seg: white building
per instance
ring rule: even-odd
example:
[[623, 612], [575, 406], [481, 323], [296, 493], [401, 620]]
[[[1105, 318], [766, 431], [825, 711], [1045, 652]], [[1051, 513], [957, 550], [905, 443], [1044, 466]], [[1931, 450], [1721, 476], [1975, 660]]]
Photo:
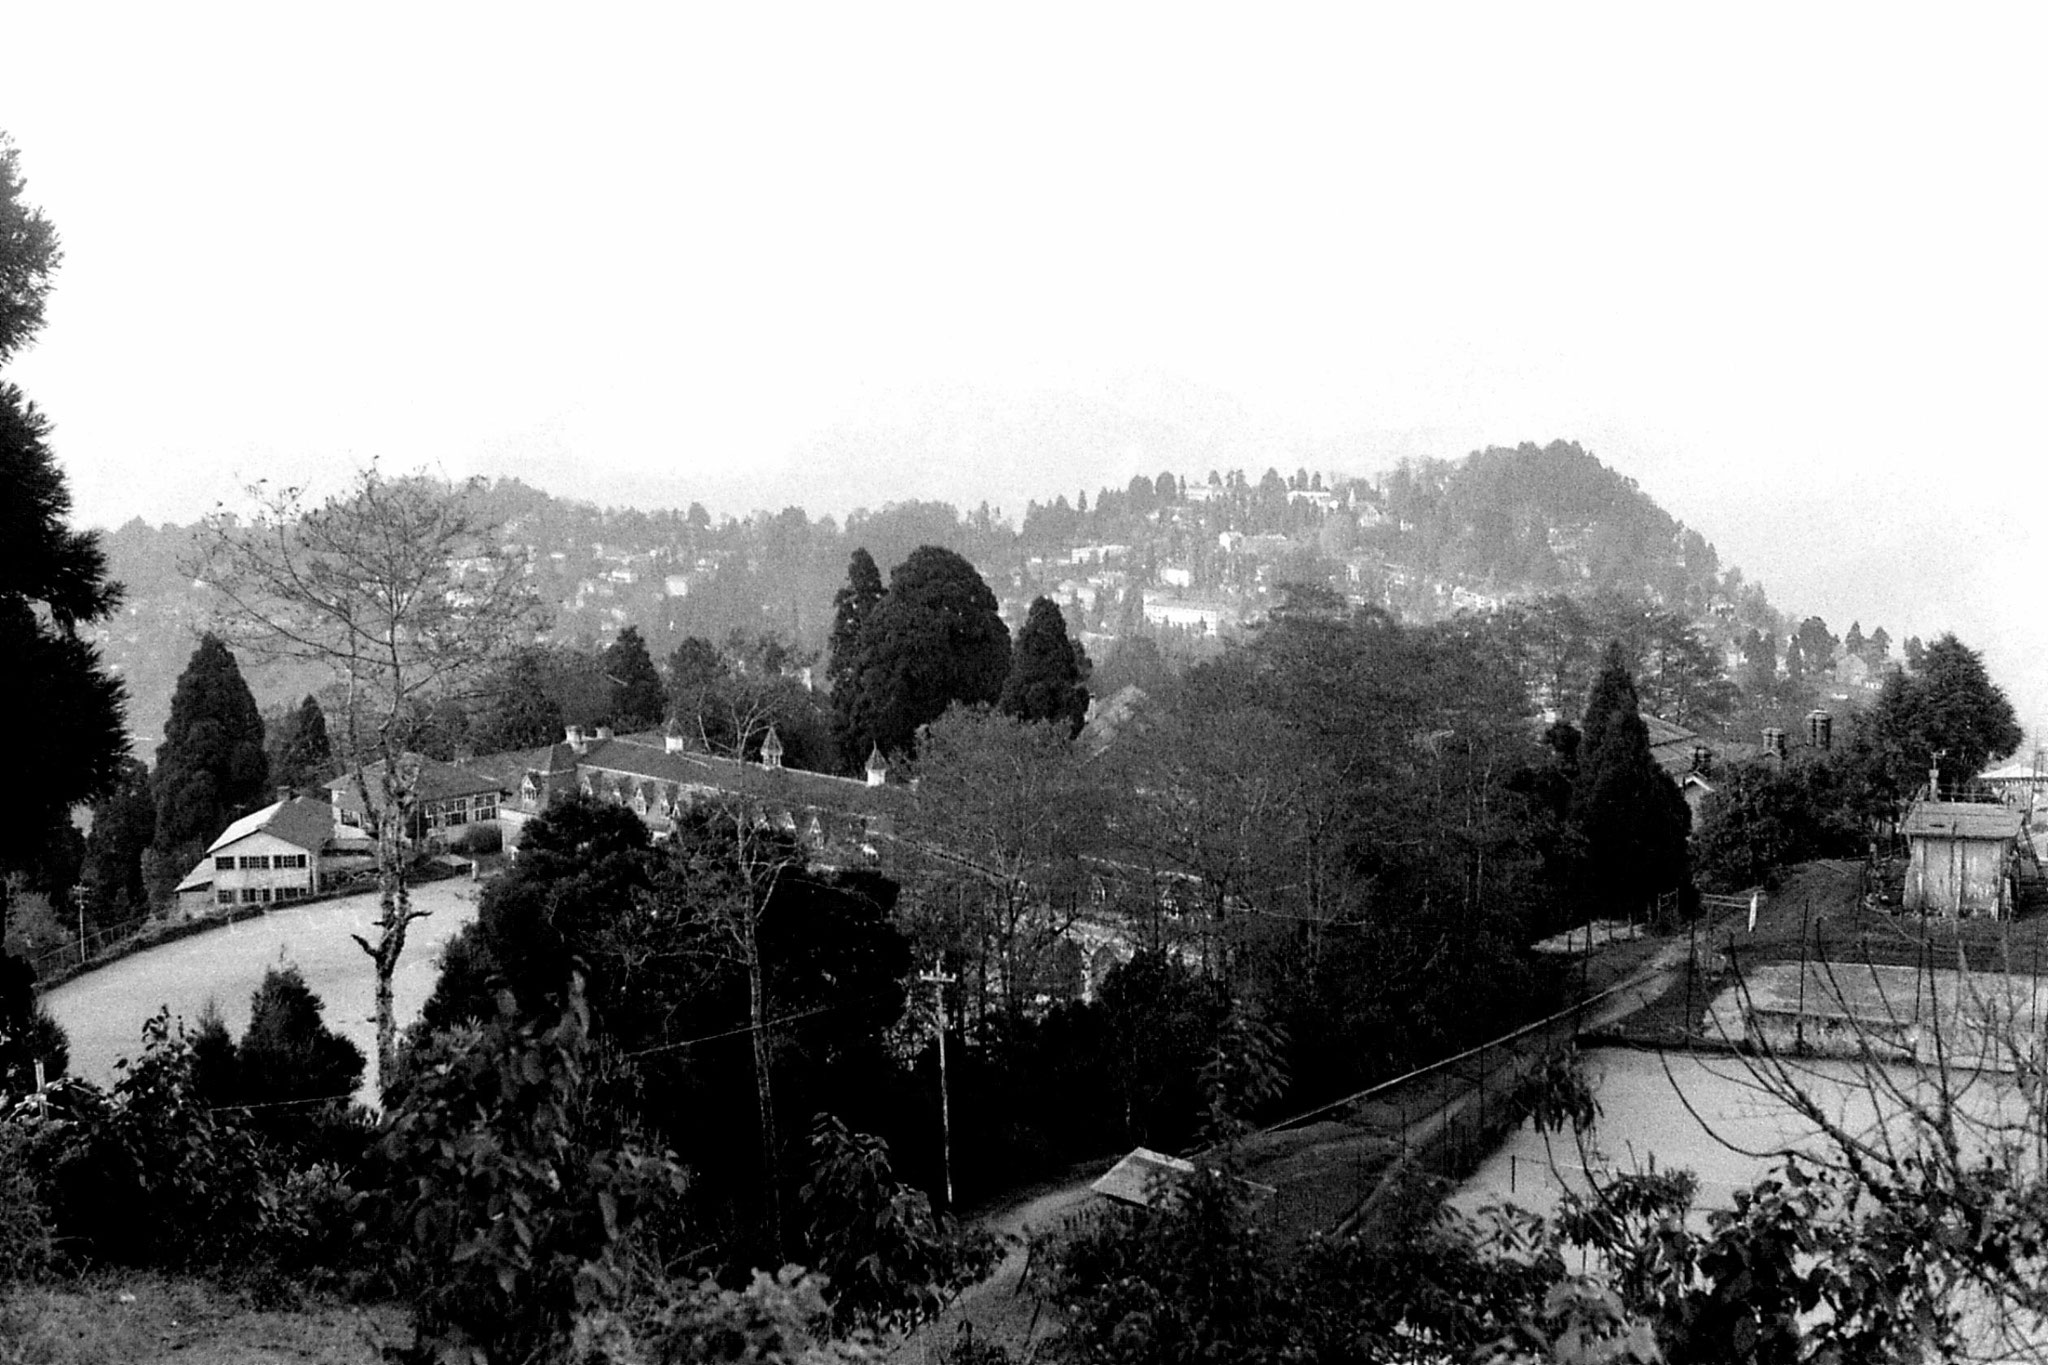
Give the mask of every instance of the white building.
[[374, 856], [367, 839], [338, 839], [333, 808], [326, 802], [291, 797], [234, 821], [212, 844], [204, 857], [177, 887], [180, 907], [189, 914], [243, 905], [290, 902], [318, 893], [336, 874], [369, 866]]

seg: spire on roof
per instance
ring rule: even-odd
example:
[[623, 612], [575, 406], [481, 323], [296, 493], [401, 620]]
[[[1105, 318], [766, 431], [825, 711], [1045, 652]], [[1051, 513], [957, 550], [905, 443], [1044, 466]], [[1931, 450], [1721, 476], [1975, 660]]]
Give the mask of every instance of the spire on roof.
[[871, 747], [871, 752], [866, 764], [867, 784], [872, 787], [883, 785], [888, 770], [888, 766], [879, 749], [878, 743]]
[[780, 769], [784, 747], [772, 722], [760, 748], [761, 761], [764, 768]]

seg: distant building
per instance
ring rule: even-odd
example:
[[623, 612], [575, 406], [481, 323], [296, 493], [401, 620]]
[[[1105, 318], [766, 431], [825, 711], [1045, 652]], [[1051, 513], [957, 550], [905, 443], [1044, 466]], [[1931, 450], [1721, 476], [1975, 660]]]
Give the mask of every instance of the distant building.
[[[401, 775], [413, 770], [413, 837], [437, 841], [450, 829], [497, 819], [503, 790], [494, 775], [409, 753], [401, 759]], [[361, 784], [368, 789], [369, 804], [366, 808], [356, 776], [351, 773], [327, 783], [334, 819], [337, 824], [373, 833], [387, 803], [383, 794], [383, 763], [368, 765]]]

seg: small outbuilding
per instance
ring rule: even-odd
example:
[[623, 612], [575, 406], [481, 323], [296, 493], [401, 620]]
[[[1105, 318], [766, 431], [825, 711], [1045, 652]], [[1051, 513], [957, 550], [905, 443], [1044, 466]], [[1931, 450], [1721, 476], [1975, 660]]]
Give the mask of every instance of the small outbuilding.
[[2020, 810], [1997, 804], [1921, 801], [1911, 806], [1900, 828], [1911, 854], [1903, 891], [1903, 905], [1906, 910], [1954, 918], [1981, 916], [2003, 917], [2011, 913], [2018, 849], [2025, 816]]

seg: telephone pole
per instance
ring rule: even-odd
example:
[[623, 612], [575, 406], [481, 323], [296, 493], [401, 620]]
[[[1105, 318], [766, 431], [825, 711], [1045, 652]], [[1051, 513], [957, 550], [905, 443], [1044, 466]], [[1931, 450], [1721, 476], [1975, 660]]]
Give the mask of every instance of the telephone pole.
[[932, 972], [920, 974], [919, 981], [935, 986], [941, 1099], [942, 1135], [942, 1165], [947, 1211], [951, 1212], [954, 1202], [950, 1155], [950, 1113], [946, 1047], [946, 1012], [944, 992], [947, 986], [957, 981], [957, 976], [945, 973], [942, 959], [935, 961]]

